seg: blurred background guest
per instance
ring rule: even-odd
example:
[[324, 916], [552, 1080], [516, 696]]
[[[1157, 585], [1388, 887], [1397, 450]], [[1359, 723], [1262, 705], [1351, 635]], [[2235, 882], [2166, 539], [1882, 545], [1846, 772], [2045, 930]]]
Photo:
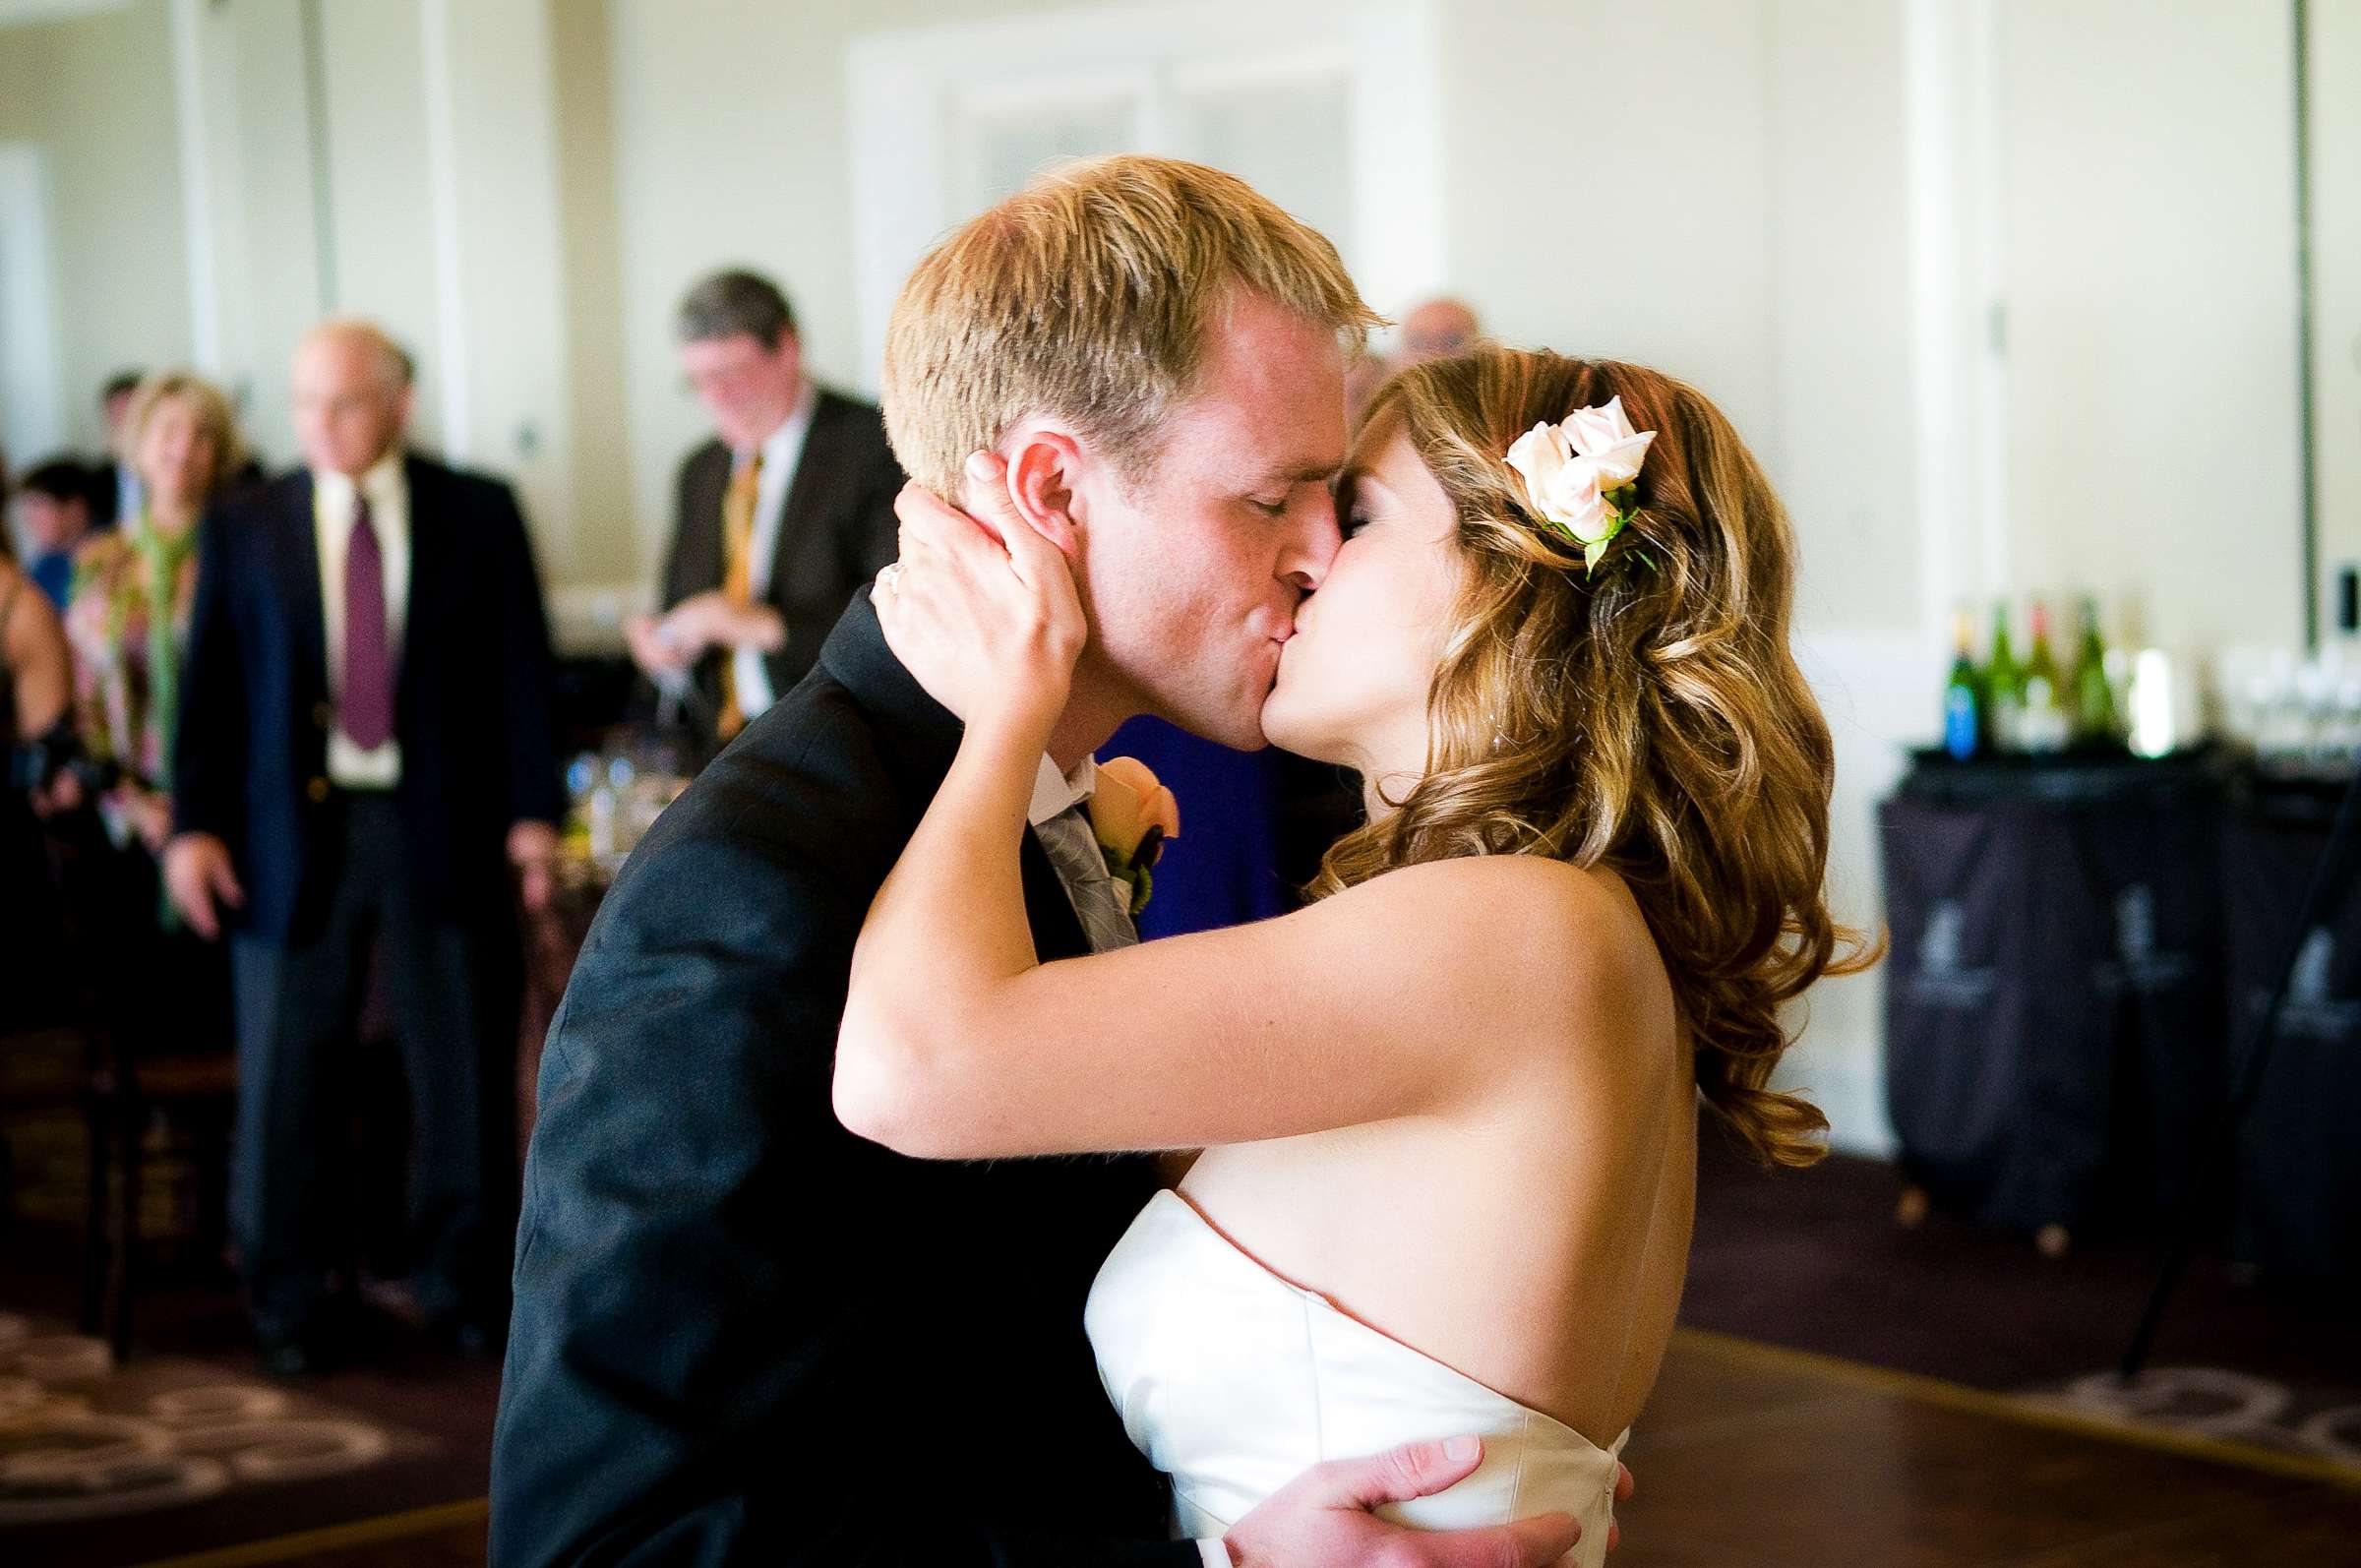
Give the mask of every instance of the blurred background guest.
[[706, 750], [725, 742], [806, 674], [854, 589], [867, 583], [897, 551], [891, 504], [902, 483], [877, 407], [820, 388], [804, 372], [801, 340], [789, 303], [775, 284], [753, 272], [726, 270], [696, 283], [680, 305], [677, 328], [683, 373], [710, 416], [715, 434], [686, 456], [678, 474], [676, 525], [660, 584], [662, 616], [636, 618], [626, 630], [633, 658], [667, 694], [683, 699]]
[[413, 395], [407, 356], [376, 326], [342, 319], [316, 328], [298, 347], [290, 380], [302, 468], [223, 505], [208, 519], [177, 761], [176, 835], [167, 854], [172, 896], [193, 927], [209, 937], [229, 927], [237, 1006], [240, 1094], [230, 1214], [265, 1364], [281, 1375], [307, 1372], [350, 1347], [351, 1298], [333, 1285], [349, 1263], [355, 1217], [334, 1155], [353, 1112], [352, 1034], [374, 969], [400, 1048], [412, 1117], [410, 1306], [431, 1332], [460, 1349], [487, 1348], [504, 1319], [515, 1169], [513, 1066], [518, 947], [510, 871], [520, 873], [528, 906], [545, 900], [563, 802], [553, 739], [551, 659], [543, 601], [524, 522], [509, 486], [403, 452]]
[[1398, 369], [1465, 353], [1484, 335], [1475, 310], [1457, 298], [1442, 296], [1423, 301], [1407, 311], [1400, 322], [1397, 347], [1391, 355], [1370, 351], [1349, 366], [1346, 384], [1348, 416], [1356, 424], [1377, 387]]
[[[13, 748], [18, 742], [49, 732], [69, 714], [71, 690], [68, 652], [56, 615], [33, 590], [33, 581], [15, 557], [6, 533], [0, 530], [0, 747]], [[8, 494], [9, 480], [4, 459], [0, 459], [0, 499]]]
[[99, 401], [109, 459], [102, 467], [109, 481], [101, 487], [96, 520], [102, 524], [137, 515], [142, 503], [141, 482], [129, 435], [130, 416], [138, 389], [146, 375], [139, 369], [125, 369], [108, 378], [101, 390]]
[[1456, 356], [1470, 351], [1482, 336], [1481, 323], [1472, 308], [1456, 298], [1442, 297], [1421, 303], [1404, 316], [1400, 331], [1401, 342], [1392, 368], [1400, 369], [1437, 359]]
[[180, 676], [197, 577], [199, 521], [244, 459], [227, 399], [214, 386], [187, 372], [165, 372], [141, 385], [124, 415], [121, 439], [130, 457], [141, 507], [112, 530], [91, 534], [78, 546], [64, 620], [74, 656], [82, 748], [93, 761], [119, 777], [100, 803], [114, 839], [139, 853], [152, 884], [154, 863], [171, 831], [172, 757], [179, 717]]
[[[46, 972], [55, 933], [55, 913], [44, 893], [47, 877], [32, 798], [47, 791], [65, 758], [59, 747], [71, 734], [69, 653], [54, 609], [16, 561], [4, 529], [0, 531], [0, 754], [11, 761], [5, 787], [0, 789], [0, 952], [9, 955], [11, 971], [23, 979], [0, 987], [0, 1027], [18, 1027], [45, 1020], [45, 999], [30, 989]], [[0, 463], [0, 498], [7, 494], [6, 466]]]
[[72, 457], [54, 456], [35, 465], [20, 480], [14, 504], [31, 556], [25, 570], [57, 609], [64, 609], [71, 591], [76, 551], [99, 525], [101, 482], [108, 507], [113, 503], [112, 473], [99, 473]]

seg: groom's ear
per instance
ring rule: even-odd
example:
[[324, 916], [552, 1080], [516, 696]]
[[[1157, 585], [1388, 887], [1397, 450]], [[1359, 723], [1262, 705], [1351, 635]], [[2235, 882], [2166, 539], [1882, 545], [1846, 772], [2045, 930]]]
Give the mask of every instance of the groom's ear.
[[1006, 452], [1006, 482], [1011, 501], [1020, 518], [1070, 560], [1077, 557], [1079, 513], [1077, 479], [1084, 458], [1076, 442], [1064, 432], [1038, 428], [1021, 434]]

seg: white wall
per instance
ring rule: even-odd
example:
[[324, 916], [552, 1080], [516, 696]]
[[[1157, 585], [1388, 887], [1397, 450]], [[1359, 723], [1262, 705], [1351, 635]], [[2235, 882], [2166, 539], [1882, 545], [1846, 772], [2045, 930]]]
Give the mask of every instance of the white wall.
[[2007, 324], [2010, 370], [2010, 579], [2019, 592], [2095, 587], [2161, 644], [2200, 653], [2241, 641], [2300, 642], [2302, 607], [2291, 40], [2286, 5], [2222, 5], [2204, 0], [2011, 0], [2003, 22], [2007, 85]]
[[1057, 0], [878, 0], [856, 6], [776, 6], [741, 0], [607, 0], [610, 23], [628, 434], [636, 563], [641, 576], [651, 574], [671, 528], [672, 483], [678, 461], [708, 428], [681, 382], [671, 331], [672, 309], [696, 278], [721, 266], [748, 265], [776, 278], [797, 309], [809, 363], [817, 376], [847, 386], [871, 380], [858, 356], [843, 76], [846, 44], [856, 32], [1043, 10]]
[[575, 577], [600, 551], [587, 543], [575, 505], [574, 450], [580, 437], [573, 410], [554, 56], [547, 0], [423, 0], [422, 10], [445, 19], [439, 29], [449, 55], [432, 82], [449, 116], [448, 141], [434, 177], [447, 183], [448, 221], [438, 258], [443, 336], [431, 349], [447, 387], [447, 439], [454, 457], [500, 472], [517, 485], [540, 547], [543, 573], [561, 580]]
[[547, 0], [347, 0], [318, 9], [318, 102], [307, 79], [311, 46], [297, 0], [248, 0], [235, 7], [193, 6], [182, 22], [193, 34], [183, 86], [197, 100], [191, 115], [205, 141], [195, 177], [205, 186], [205, 236], [217, 255], [204, 335], [218, 345], [212, 370], [241, 395], [249, 434], [279, 462], [294, 458], [285, 367], [297, 338], [326, 312], [357, 314], [381, 323], [415, 355], [419, 370], [413, 440], [455, 460], [496, 470], [519, 488], [546, 569], [560, 578], [575, 572], [581, 528], [572, 504], [575, 478], [554, 57]]
[[581, 583], [633, 583], [646, 572], [634, 522], [638, 507], [633, 491], [625, 348], [629, 322], [622, 278], [618, 151], [614, 132], [615, 96], [607, 0], [567, 0], [550, 8], [561, 227], [572, 433], [570, 487], [573, 522], [567, 558], [543, 563], [554, 578]]
[[[67, 441], [95, 452], [104, 438], [95, 398], [103, 380], [120, 369], [159, 367], [187, 361], [192, 349], [166, 0], [142, 2], [77, 19], [11, 26], [0, 31], [0, 142], [28, 143], [42, 150], [50, 195], [57, 359]], [[45, 454], [17, 452], [18, 461]]]
[[57, 359], [57, 316], [51, 257], [51, 208], [46, 151], [36, 145], [0, 142], [0, 454], [12, 453], [17, 464], [35, 462], [64, 446], [65, 406]]
[[329, 307], [319, 242], [320, 213], [305, 88], [305, 55], [296, 0], [241, 0], [241, 4], [202, 14], [202, 96], [218, 129], [209, 139], [209, 178], [217, 250], [215, 305], [222, 361], [208, 368], [224, 379], [237, 398], [247, 436], [273, 466], [290, 463], [296, 455], [289, 406], [288, 363], [300, 333]]
[[2361, 0], [2314, 0], [2311, 6], [2310, 86], [2314, 249], [2314, 374], [2317, 506], [2320, 523], [2324, 634], [2334, 630], [2336, 569], [2361, 563]]

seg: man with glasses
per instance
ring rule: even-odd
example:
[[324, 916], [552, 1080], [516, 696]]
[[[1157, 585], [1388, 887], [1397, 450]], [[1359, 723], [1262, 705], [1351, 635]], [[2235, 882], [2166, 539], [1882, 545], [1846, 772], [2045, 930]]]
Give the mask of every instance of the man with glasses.
[[818, 388], [803, 372], [801, 339], [787, 299], [771, 281], [746, 271], [724, 271], [701, 281], [684, 298], [677, 321], [685, 379], [712, 418], [715, 435], [685, 457], [678, 480], [676, 528], [660, 586], [661, 615], [637, 617], [626, 627], [634, 659], [667, 695], [676, 699], [710, 749], [724, 744], [803, 677], [851, 594], [897, 554], [893, 500], [902, 483], [878, 408]]

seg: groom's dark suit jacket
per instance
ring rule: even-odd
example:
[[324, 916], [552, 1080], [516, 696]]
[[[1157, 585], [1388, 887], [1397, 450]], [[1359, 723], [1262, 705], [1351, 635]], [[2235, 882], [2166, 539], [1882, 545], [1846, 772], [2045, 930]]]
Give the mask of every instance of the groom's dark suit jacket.
[[[852, 1137], [831, 1115], [831, 1064], [852, 947], [867, 906], [947, 769], [960, 730], [889, 653], [864, 591], [829, 636], [814, 672], [726, 750], [663, 817], [622, 872], [591, 932], [547, 1042], [516, 1259], [515, 1313], [494, 1448], [491, 1536], [493, 1565], [662, 1563], [1032, 1568], [1194, 1567], [1196, 1548], [1166, 1540], [1163, 1482], [1130, 1446], [1098, 1382], [1081, 1316], [1093, 1273], [1154, 1185], [1150, 1167], [1136, 1158], [930, 1165]], [[1045, 961], [1088, 950], [1066, 895], [1030, 833], [1022, 862], [1033, 936]]]

